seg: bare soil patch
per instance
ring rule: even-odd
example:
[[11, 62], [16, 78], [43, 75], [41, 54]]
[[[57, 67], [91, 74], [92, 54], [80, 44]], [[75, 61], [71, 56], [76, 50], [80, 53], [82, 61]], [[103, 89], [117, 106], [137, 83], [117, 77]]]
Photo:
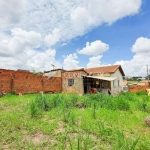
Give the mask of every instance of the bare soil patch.
[[49, 136], [44, 134], [45, 133], [39, 132], [36, 133], [32, 135], [27, 135], [23, 138], [23, 142], [31, 142], [35, 145], [37, 145], [41, 143], [43, 141], [47, 141], [49, 138]]

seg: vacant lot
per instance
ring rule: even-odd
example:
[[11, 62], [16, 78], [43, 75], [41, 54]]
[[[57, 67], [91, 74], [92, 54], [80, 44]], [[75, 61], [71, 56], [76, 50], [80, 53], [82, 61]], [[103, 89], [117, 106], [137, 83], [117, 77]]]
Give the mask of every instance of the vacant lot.
[[150, 150], [150, 128], [145, 123], [145, 118], [150, 116], [150, 98], [143, 92], [139, 92], [137, 93], [124, 93], [116, 97], [113, 97], [100, 94], [95, 94], [82, 96], [59, 94], [47, 95], [30, 94], [21, 96], [15, 95], [6, 95], [0, 99], [0, 149], [42, 149], [61, 150], [70, 149], [74, 150], [78, 149], [83, 150], [132, 150], [136, 149], [139, 150]]

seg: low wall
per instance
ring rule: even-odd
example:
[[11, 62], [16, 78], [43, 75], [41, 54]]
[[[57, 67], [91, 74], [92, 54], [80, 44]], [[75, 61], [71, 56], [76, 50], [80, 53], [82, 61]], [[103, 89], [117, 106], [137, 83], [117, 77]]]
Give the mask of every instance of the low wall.
[[62, 90], [62, 86], [61, 77], [53, 77], [49, 78], [45, 76], [36, 76], [32, 73], [27, 71], [18, 71], [8, 70], [0, 69], [0, 92], [7, 93], [15, 92], [16, 93], [35, 93], [40, 91], [47, 92], [61, 92]]
[[60, 77], [53, 77], [49, 78], [47, 77], [43, 77], [42, 79], [43, 85], [42, 89], [43, 87], [43, 91], [47, 92], [51, 92], [51, 91], [55, 93], [62, 92], [62, 78]]
[[11, 90], [11, 76], [6, 74], [0, 74], [0, 92], [2, 92], [9, 93]]
[[133, 86], [129, 86], [128, 90], [130, 91], [128, 92], [133, 92], [144, 91], [150, 87], [147, 85], [135, 85]]

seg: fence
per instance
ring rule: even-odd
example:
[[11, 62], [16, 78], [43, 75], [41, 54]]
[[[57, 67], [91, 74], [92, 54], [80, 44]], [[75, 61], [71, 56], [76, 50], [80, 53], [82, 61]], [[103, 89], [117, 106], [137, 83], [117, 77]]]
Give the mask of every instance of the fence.
[[0, 69], [0, 92], [5, 93], [13, 93], [11, 92], [20, 93], [35, 93], [40, 91], [47, 92], [61, 92], [62, 90], [62, 81], [61, 77], [53, 77], [49, 78], [44, 76], [37, 76], [30, 72], [26, 71], [18, 71], [8, 70]]
[[142, 91], [146, 91], [147, 88], [148, 90], [149, 86], [147, 85], [130, 85], [128, 88], [130, 92], [135, 92]]

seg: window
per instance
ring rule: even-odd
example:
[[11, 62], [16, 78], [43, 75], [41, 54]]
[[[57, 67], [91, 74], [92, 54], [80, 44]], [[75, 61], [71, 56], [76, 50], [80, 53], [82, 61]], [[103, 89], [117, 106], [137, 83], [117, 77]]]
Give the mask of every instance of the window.
[[68, 79], [68, 86], [72, 86], [74, 83], [74, 79]]

